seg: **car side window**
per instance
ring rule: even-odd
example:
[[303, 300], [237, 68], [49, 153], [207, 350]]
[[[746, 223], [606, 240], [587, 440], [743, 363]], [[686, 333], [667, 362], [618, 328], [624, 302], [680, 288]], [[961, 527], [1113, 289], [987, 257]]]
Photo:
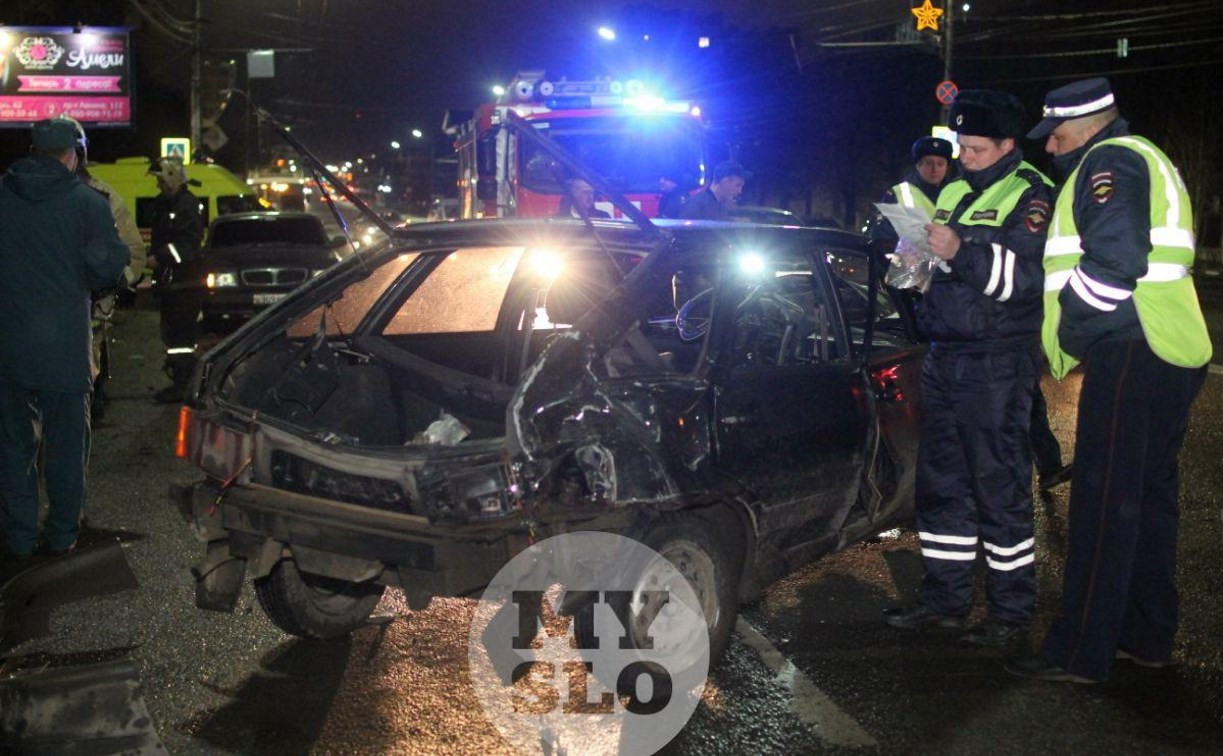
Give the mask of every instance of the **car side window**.
[[418, 256], [415, 252], [392, 257], [369, 274], [346, 287], [343, 293], [326, 304], [313, 309], [305, 315], [290, 322], [285, 330], [288, 338], [305, 338], [316, 334], [325, 314], [324, 329], [328, 337], [350, 334], [356, 329], [376, 302], [387, 289], [411, 264]]
[[809, 261], [802, 257], [779, 255], [747, 264], [758, 268], [752, 276], [743, 279], [734, 289], [734, 325], [730, 356], [733, 368], [757, 368], [824, 363], [836, 359], [839, 355], [836, 330], [833, 324], [833, 312], [828, 306], [815, 271]]
[[[851, 343], [856, 352], [863, 344], [868, 317], [869, 275], [869, 263], [865, 252], [842, 249], [829, 249], [826, 254], [838, 302], [850, 333]], [[900, 309], [887, 288], [880, 283], [875, 292], [874, 328], [872, 342], [876, 346], [901, 347], [914, 343]]]
[[442, 260], [403, 302], [383, 330], [383, 335], [393, 335], [489, 332], [494, 330], [511, 280], [524, 249], [516, 247], [482, 247], [457, 249]]

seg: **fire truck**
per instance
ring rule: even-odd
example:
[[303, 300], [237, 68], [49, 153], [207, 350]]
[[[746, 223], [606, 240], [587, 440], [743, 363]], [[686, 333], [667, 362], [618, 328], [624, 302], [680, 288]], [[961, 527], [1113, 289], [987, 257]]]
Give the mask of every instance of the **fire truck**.
[[[465, 119], [448, 112], [444, 130], [453, 137], [458, 159], [459, 216], [465, 218], [518, 216], [545, 217], [559, 213], [568, 172], [536, 144], [506, 126], [507, 120], [516, 116], [594, 171], [647, 216], [656, 217], [660, 198], [659, 177], [668, 176], [687, 191], [703, 183], [706, 161], [705, 131], [698, 107], [686, 102], [668, 101], [650, 93], [640, 81], [548, 79], [543, 71], [519, 72], [495, 102], [481, 105]], [[617, 217], [621, 213], [604, 197], [595, 206]]]

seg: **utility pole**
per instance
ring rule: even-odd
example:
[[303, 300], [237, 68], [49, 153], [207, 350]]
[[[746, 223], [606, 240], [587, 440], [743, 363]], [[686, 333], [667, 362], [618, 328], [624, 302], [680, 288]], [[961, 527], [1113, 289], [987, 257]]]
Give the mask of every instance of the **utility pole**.
[[[953, 20], [954, 4], [953, 0], [944, 0], [943, 52], [944, 72], [942, 81], [952, 81], [952, 54], [953, 32]], [[944, 105], [941, 114], [943, 125], [948, 122], [950, 105]]]
[[192, 37], [192, 64], [190, 94], [190, 131], [191, 149], [193, 153], [201, 149], [201, 112], [202, 42], [202, 10], [203, 0], [195, 0], [194, 19]]

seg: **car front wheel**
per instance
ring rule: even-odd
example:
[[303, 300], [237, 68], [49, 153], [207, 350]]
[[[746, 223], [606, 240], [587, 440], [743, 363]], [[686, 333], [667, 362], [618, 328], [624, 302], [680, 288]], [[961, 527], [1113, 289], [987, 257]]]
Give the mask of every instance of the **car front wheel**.
[[385, 587], [374, 583], [357, 583], [300, 572], [293, 560], [285, 559], [276, 564], [269, 575], [255, 581], [255, 592], [261, 606], [273, 623], [289, 634], [312, 639], [331, 639], [345, 636], [364, 624], [379, 602]]

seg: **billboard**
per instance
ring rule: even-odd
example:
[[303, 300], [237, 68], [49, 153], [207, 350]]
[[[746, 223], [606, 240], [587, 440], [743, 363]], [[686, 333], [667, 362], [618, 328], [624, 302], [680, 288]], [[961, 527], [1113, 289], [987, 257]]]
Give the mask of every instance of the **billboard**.
[[28, 27], [0, 26], [0, 126], [25, 127], [36, 121], [63, 114], [76, 119], [87, 127], [123, 127], [131, 125], [131, 62], [129, 29], [119, 27]]

